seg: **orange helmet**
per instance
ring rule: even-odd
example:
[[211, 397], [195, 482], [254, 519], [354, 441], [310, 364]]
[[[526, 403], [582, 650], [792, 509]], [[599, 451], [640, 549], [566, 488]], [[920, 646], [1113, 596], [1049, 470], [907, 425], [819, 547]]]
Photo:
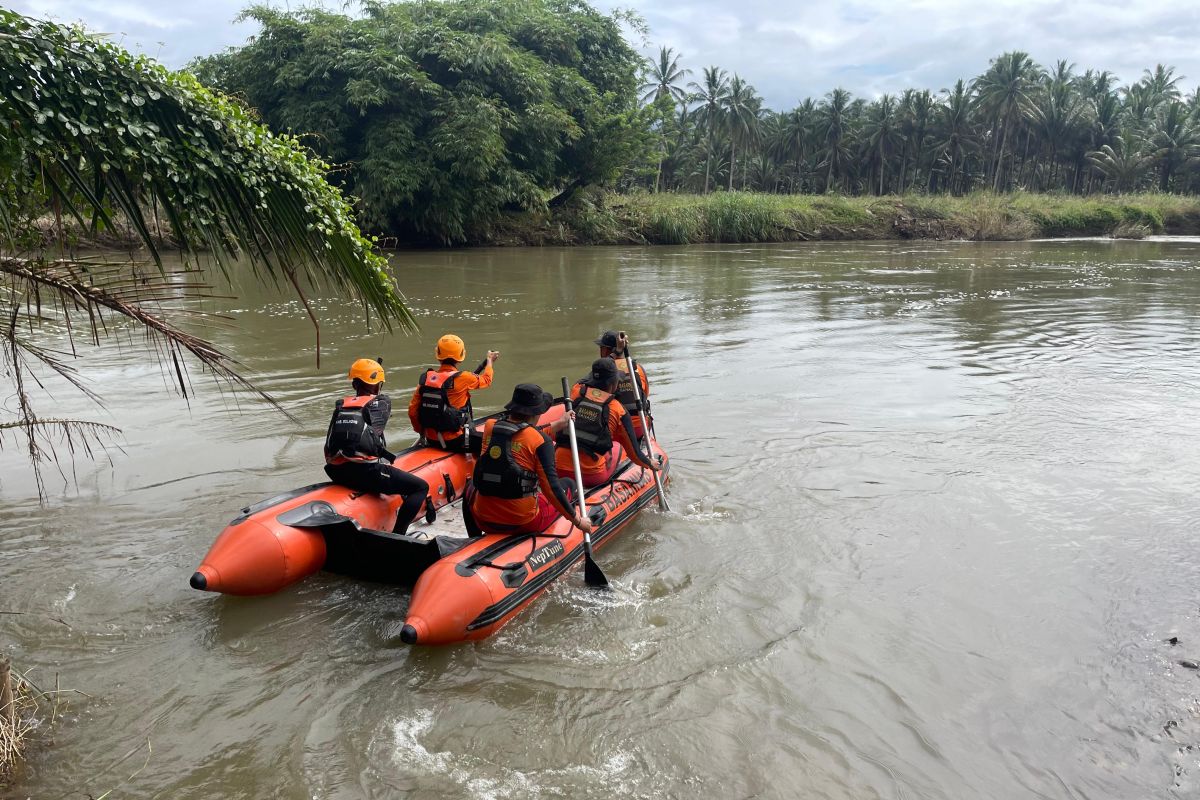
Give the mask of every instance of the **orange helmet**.
[[383, 383], [385, 379], [384, 371], [381, 365], [377, 362], [370, 359], [362, 358], [355, 361], [350, 368], [348, 377], [352, 380], [357, 379], [368, 385], [375, 385]]
[[448, 359], [452, 359], [456, 361], [463, 361], [466, 357], [466, 351], [465, 344], [461, 338], [453, 334], [445, 334], [437, 341], [436, 354], [437, 360], [442, 361]]

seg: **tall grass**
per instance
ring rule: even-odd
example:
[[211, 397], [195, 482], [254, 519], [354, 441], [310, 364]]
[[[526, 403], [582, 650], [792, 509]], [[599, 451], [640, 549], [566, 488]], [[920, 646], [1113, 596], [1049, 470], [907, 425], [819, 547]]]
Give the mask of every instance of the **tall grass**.
[[1029, 238], [1167, 233], [1200, 233], [1200, 198], [1158, 194], [1141, 194], [1083, 197], [1060, 195], [974, 193], [963, 197], [913, 195], [882, 197], [809, 196], [720, 191], [709, 195], [655, 194], [641, 192], [625, 195], [609, 195], [590, 200], [588, 208], [562, 218], [575, 233], [566, 239], [579, 243], [633, 242], [655, 244], [782, 242], [798, 240], [920, 238], [983, 240], [1017, 240]]

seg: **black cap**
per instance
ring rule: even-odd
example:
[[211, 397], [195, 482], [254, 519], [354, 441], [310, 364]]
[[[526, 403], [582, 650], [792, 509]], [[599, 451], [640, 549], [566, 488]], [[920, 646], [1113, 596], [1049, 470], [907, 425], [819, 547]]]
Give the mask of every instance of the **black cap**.
[[619, 372], [615, 362], [612, 358], [604, 357], [594, 361], [591, 366], [591, 372], [589, 378], [589, 383], [598, 388], [604, 388], [617, 381], [619, 376]]
[[619, 346], [619, 336], [616, 331], [608, 330], [603, 333], [598, 339], [594, 340], [594, 343], [599, 346], [615, 349]]
[[553, 399], [549, 393], [543, 391], [539, 385], [526, 383], [517, 385], [514, 389], [512, 399], [504, 408], [509, 411], [521, 414], [538, 415], [549, 409]]

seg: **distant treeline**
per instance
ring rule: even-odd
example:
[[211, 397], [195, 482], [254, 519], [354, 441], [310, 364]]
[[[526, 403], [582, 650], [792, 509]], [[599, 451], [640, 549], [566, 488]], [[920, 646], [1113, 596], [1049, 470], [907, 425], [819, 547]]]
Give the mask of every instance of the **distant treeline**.
[[962, 194], [980, 188], [1085, 194], [1156, 188], [1163, 191], [1195, 192], [1200, 179], [1200, 96], [1195, 92], [1183, 99], [1173, 68], [1159, 64], [1132, 84], [1121, 86], [1112, 72], [1082, 71], [1063, 60], [1046, 70], [1023, 52], [1008, 52], [992, 60], [986, 73], [937, 92], [911, 89], [867, 102], [838, 87], [819, 100], [807, 99], [791, 110], [778, 112], [766, 108], [750, 83], [717, 67], [703, 68], [698, 80], [684, 82], [690, 74], [670, 48], [663, 48], [649, 69], [642, 99], [660, 111], [655, 122], [661, 161], [652, 178], [641, 183], [658, 189], [708, 192], [716, 186], [775, 192], [877, 194], [917, 192]]
[[1002, 54], [979, 77], [940, 91], [910, 90], [868, 101], [839, 88], [784, 112], [768, 109], [749, 82], [714, 65], [692, 74], [669, 47], [648, 63], [627, 43], [621, 26], [641, 26], [636, 17], [603, 15], [581, 0], [420, 0], [366, 3], [360, 17], [309, 9], [289, 13], [257, 5], [245, 13], [263, 28], [248, 44], [195, 62], [191, 67], [203, 81], [245, 100], [274, 128], [301, 134], [319, 154], [343, 168], [331, 177], [359, 199], [363, 226], [410, 241], [462, 242], [485, 239], [506, 215], [563, 206], [585, 185], [695, 193], [737, 189], [777, 193], [876, 195], [917, 193], [961, 195], [976, 190], [1084, 193], [1145, 191], [1193, 192], [1200, 187], [1200, 103], [1195, 92], [1184, 99], [1174, 69], [1160, 64], [1127, 86], [1109, 72], [1081, 71], [1063, 61], [1046, 70], [1021, 51]]

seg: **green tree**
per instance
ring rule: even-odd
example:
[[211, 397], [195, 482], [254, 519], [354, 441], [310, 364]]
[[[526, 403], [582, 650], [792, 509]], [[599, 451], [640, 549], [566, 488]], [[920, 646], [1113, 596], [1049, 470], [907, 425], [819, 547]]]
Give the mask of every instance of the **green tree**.
[[667, 141], [676, 106], [686, 100], [686, 91], [676, 84], [689, 74], [690, 70], [682, 69], [678, 63], [678, 56], [673, 53], [672, 48], [660, 48], [659, 60], [647, 60], [652, 80], [642, 85], [641, 90], [644, 94], [640, 102], [653, 106], [653, 112], [659, 135], [657, 144], [659, 155], [654, 187], [655, 192], [659, 192], [663, 169], [663, 165], [668, 149]]
[[1190, 118], [1189, 112], [1185, 105], [1177, 101], [1169, 101], [1156, 120], [1150, 140], [1153, 156], [1158, 165], [1160, 178], [1159, 187], [1161, 191], [1168, 191], [1172, 177], [1178, 170], [1195, 164], [1200, 154], [1200, 134]]
[[773, 151], [776, 157], [784, 162], [791, 161], [795, 166], [795, 179], [794, 188], [798, 191], [803, 191], [803, 182], [808, 149], [815, 123], [816, 109], [814, 101], [807, 99], [796, 108], [782, 115], [778, 122], [772, 142]]
[[1032, 106], [1032, 92], [1041, 71], [1026, 53], [1016, 51], [1003, 54], [993, 61], [988, 71], [978, 80], [976, 88], [980, 108], [989, 115], [992, 126], [991, 133], [995, 146], [993, 173], [993, 189], [998, 191], [1001, 187], [1008, 141], [1014, 130]]
[[648, 59], [650, 80], [642, 85], [640, 90], [644, 93], [640, 101], [645, 104], [665, 99], [670, 100], [673, 105], [686, 102], [687, 92], [677, 84], [691, 73], [691, 69], [682, 69], [679, 65], [679, 55], [674, 53], [672, 48], [662, 47], [657, 60]]
[[737, 161], [736, 154], [738, 144], [748, 146], [756, 142], [758, 131], [758, 118], [761, 102], [752, 86], [735, 74], [729, 84], [729, 90], [725, 98], [723, 107], [726, 115], [726, 125], [729, 135], [730, 157], [730, 170], [728, 178], [728, 190], [732, 190]]
[[886, 166], [891, 153], [900, 142], [901, 138], [896, 110], [896, 101], [893, 96], [885, 94], [876, 102], [869, 106], [863, 132], [863, 146], [869, 163], [874, 163], [878, 171], [877, 195], [884, 194], [884, 181]]
[[963, 191], [960, 175], [967, 156], [976, 143], [972, 121], [973, 101], [971, 93], [963, 80], [959, 78], [952, 90], [944, 90], [943, 102], [937, 107], [938, 117], [936, 122], [935, 147], [942, 157], [949, 160], [949, 170], [945, 189], [954, 195]]
[[1153, 71], [1146, 69], [1143, 74], [1142, 84], [1146, 87], [1152, 102], [1155, 106], [1165, 103], [1180, 100], [1181, 94], [1177, 86], [1182, 77], [1174, 75], [1174, 68], [1158, 64]]
[[850, 145], [849, 110], [851, 95], [846, 89], [834, 88], [817, 109], [821, 124], [824, 162], [826, 169], [825, 192], [831, 191], [835, 180], [843, 175], [850, 157], [851, 149]]
[[710, 178], [712, 155], [715, 150], [715, 143], [724, 125], [724, 108], [729, 91], [729, 84], [725, 71], [714, 66], [703, 69], [703, 79], [701, 83], [692, 82], [688, 85], [693, 91], [692, 100], [701, 104], [696, 111], [696, 123], [704, 130], [707, 141], [705, 166], [704, 193], [710, 192]]
[[462, 242], [486, 232], [508, 208], [534, 210], [566, 201], [581, 186], [611, 182], [651, 146], [648, 115], [638, 108], [637, 93], [643, 60], [622, 37], [621, 18], [602, 14], [581, 0], [447, 0], [443, 2], [371, 3], [362, 18], [313, 9], [288, 12], [253, 6], [244, 16], [259, 23], [262, 31], [247, 45], [196, 62], [197, 74], [226, 91], [245, 98], [274, 129], [313, 134], [312, 145], [333, 162], [345, 165], [343, 186], [362, 199], [361, 219], [367, 227], [419, 240]]
[[1040, 91], [1034, 97], [1029, 109], [1029, 114], [1033, 128], [1047, 152], [1048, 166], [1042, 188], [1054, 183], [1059, 165], [1058, 157], [1060, 149], [1080, 135], [1083, 106], [1083, 98], [1076, 88], [1072, 65], [1060, 60], [1053, 71], [1048, 75]]
[[1111, 183], [1111, 188], [1117, 192], [1128, 191], [1139, 187], [1152, 161], [1152, 157], [1146, 154], [1135, 146], [1129, 145], [1123, 137], [1117, 135], [1111, 144], [1104, 144], [1099, 149], [1088, 154], [1088, 159]]

